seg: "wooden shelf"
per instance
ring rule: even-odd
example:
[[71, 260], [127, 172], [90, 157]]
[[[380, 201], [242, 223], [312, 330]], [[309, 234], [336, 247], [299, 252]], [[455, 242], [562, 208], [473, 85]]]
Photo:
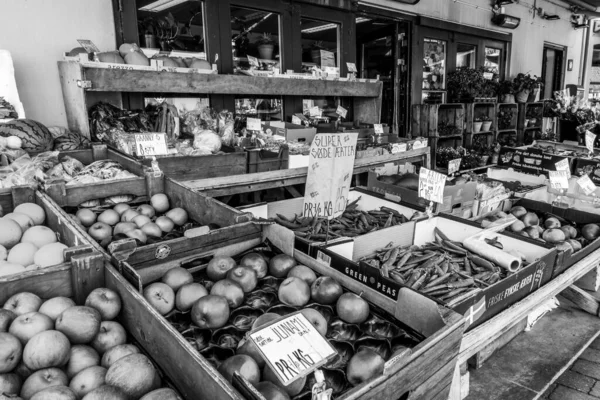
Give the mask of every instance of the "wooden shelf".
[[458, 138], [463, 139], [463, 134], [456, 134], [454, 135], [449, 135], [434, 137], [436, 139], [440, 139], [438, 140], [445, 139], [454, 139]]
[[542, 129], [542, 126], [535, 126], [531, 127], [528, 127], [524, 128], [524, 131], [537, 129], [540, 130]]
[[510, 129], [506, 129], [498, 130], [497, 133], [499, 134], [512, 132], [510, 133], [517, 133], [517, 128], [515, 127]]
[[491, 130], [489, 131], [482, 131], [473, 133], [473, 135], [486, 134], [492, 134], [495, 132]]

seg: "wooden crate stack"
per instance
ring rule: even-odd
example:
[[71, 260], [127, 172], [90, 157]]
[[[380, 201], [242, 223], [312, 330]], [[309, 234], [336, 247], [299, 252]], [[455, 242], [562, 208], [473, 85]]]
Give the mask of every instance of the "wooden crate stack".
[[522, 103], [518, 104], [518, 138], [517, 143], [530, 144], [536, 139], [536, 133], [541, 133], [543, 121], [543, 114], [544, 102], [534, 102], [530, 103]]
[[[519, 109], [517, 103], [500, 103], [496, 105], [496, 123], [497, 131], [496, 140], [504, 145], [509, 145], [511, 140], [515, 140], [513, 145], [516, 145], [518, 134], [518, 123]], [[507, 123], [502, 123], [505, 118]], [[508, 120], [509, 116], [511, 117], [509, 123]]]
[[476, 103], [466, 104], [466, 123], [465, 146], [467, 149], [471, 149], [476, 139], [482, 137], [486, 139], [486, 144], [491, 145], [495, 138], [495, 134], [497, 130], [496, 109], [496, 104], [487, 102], [489, 103]]

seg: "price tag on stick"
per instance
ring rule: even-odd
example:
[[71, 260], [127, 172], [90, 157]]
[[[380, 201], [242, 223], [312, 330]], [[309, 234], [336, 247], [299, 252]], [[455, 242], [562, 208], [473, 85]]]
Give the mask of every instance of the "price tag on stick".
[[292, 116], [292, 124], [298, 125], [302, 125], [302, 121], [299, 117], [295, 116]]
[[558, 171], [548, 171], [550, 180], [551, 188], [561, 190], [566, 190], [569, 188], [569, 184], [568, 180], [567, 171], [562, 170]]
[[596, 187], [592, 181], [587, 174], [586, 174], [581, 177], [581, 178], [577, 179], [577, 183], [586, 195], [590, 196], [591, 195], [596, 192]]
[[314, 327], [302, 313], [298, 312], [281, 318], [269, 326], [263, 327], [250, 333], [251, 340], [255, 343], [264, 359], [275, 373], [282, 384], [286, 386], [317, 369], [328, 361], [338, 353], [331, 345]]
[[345, 119], [348, 111], [343, 107], [342, 106], [338, 106], [336, 112], [339, 116]]
[[419, 174], [419, 189], [418, 196], [430, 201], [442, 204], [443, 202], [443, 197], [444, 189], [447, 177], [446, 175], [422, 167]]
[[571, 176], [569, 161], [567, 158], [555, 163], [556, 169], [557, 171], [561, 171], [562, 170], [566, 171], [569, 179]]
[[248, 56], [248, 61], [251, 66], [259, 67], [260, 65], [260, 64], [257, 58], [252, 56]]
[[374, 132], [377, 134], [382, 134], [384, 133], [383, 129], [383, 125], [381, 124], [374, 124]]
[[309, 116], [312, 117], [320, 117], [322, 116], [322, 112], [320, 108], [318, 106], [314, 106], [309, 109]]
[[347, 62], [346, 64], [349, 72], [353, 73], [357, 73], [358, 72], [357, 69], [356, 64], [354, 63]]
[[313, 140], [310, 148], [308, 172], [303, 207], [303, 217], [325, 217], [330, 220], [342, 214], [345, 210], [353, 172], [358, 132], [335, 134], [317, 134]]
[[459, 171], [462, 158], [458, 158], [458, 159], [451, 160], [449, 161], [448, 170], [448, 174], [451, 175]]
[[262, 129], [261, 124], [261, 120], [257, 118], [247, 118], [246, 124], [247, 126], [247, 130], [254, 131], [261, 131]]
[[84, 39], [78, 39], [79, 44], [89, 53], [96, 52], [96, 53], [100, 52], [100, 51], [96, 45], [90, 40]]
[[145, 133], [141, 134], [134, 134], [134, 137], [136, 145], [136, 154], [141, 157], [161, 155], [165, 155], [169, 153], [168, 152], [166, 137], [166, 133]]
[[596, 139], [596, 135], [591, 132], [588, 130], [587, 129], [585, 140], [586, 146], [590, 153], [594, 153], [594, 144]]

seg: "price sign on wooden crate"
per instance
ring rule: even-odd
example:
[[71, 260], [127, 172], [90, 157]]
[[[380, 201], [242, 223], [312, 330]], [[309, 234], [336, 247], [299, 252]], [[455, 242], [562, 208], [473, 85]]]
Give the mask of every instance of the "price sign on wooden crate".
[[322, 112], [320, 108], [318, 106], [314, 106], [309, 109], [309, 116], [312, 117], [320, 117], [322, 116]]
[[136, 145], [136, 154], [141, 157], [161, 155], [165, 155], [169, 153], [168, 152], [166, 137], [166, 133], [145, 133], [141, 134], [134, 134], [135, 141]]
[[357, 69], [356, 64], [354, 63], [347, 62], [346, 64], [349, 72], [354, 73], [358, 72]]
[[347, 115], [348, 110], [341, 106], [338, 106], [336, 112], [339, 116], [345, 119]]
[[302, 121], [299, 117], [295, 116], [292, 116], [292, 124], [298, 125], [302, 125]]
[[96, 45], [90, 40], [84, 39], [78, 39], [79, 44], [89, 53], [96, 52], [100, 52], [100, 51]]
[[262, 131], [261, 120], [257, 118], [247, 118], [246, 125], [247, 125], [247, 129], [251, 131]]
[[586, 146], [590, 153], [593, 153], [594, 151], [594, 145], [596, 137], [596, 135], [591, 132], [588, 130], [587, 129], [585, 140]]
[[250, 333], [251, 340], [255, 343], [263, 357], [277, 376], [283, 385], [287, 385], [307, 375], [329, 361], [337, 352], [331, 345], [314, 327], [302, 313], [297, 313], [284, 317], [272, 324]]
[[585, 175], [584, 175], [578, 179], [577, 178], [577, 183], [583, 191], [588, 196], [592, 194], [596, 191], [596, 187], [590, 178], [586, 173]]
[[448, 166], [448, 175], [453, 174], [459, 171], [462, 158], [457, 158], [459, 159], [450, 160]]
[[374, 132], [377, 134], [382, 134], [384, 133], [383, 126], [382, 124], [374, 124]]
[[309, 163], [303, 207], [303, 217], [325, 217], [330, 220], [342, 214], [345, 210], [353, 172], [358, 132], [331, 134], [317, 134], [311, 145], [309, 157]]
[[562, 170], [566, 171], [569, 179], [571, 176], [569, 161], [567, 158], [555, 163], [556, 169], [557, 171], [561, 171]]
[[568, 189], [569, 187], [567, 171], [562, 170], [558, 171], [548, 171], [550, 180], [551, 188], [561, 190]]
[[443, 202], [443, 197], [444, 189], [447, 177], [446, 175], [422, 167], [419, 174], [419, 189], [418, 196], [430, 201], [442, 204]]
[[259, 60], [257, 58], [252, 56], [248, 56], [248, 61], [251, 66], [259, 67], [260, 65]]

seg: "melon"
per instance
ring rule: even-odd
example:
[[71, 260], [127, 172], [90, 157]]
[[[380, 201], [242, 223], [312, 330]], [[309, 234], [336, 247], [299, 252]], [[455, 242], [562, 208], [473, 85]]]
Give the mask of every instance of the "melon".
[[153, 57], [153, 59], [158, 61], [162, 61], [163, 63], [163, 67], [175, 67], [175, 68], [179, 67], [179, 65], [176, 61], [171, 58], [167, 56], [161, 55]]
[[4, 124], [0, 124], [0, 136], [5, 137], [15, 136], [21, 139], [22, 143], [21, 149], [30, 152], [40, 152], [52, 150], [54, 138], [48, 128], [39, 122], [29, 119], [17, 119]]
[[76, 132], [68, 132], [67, 134], [57, 137], [54, 141], [54, 151], [63, 151], [83, 149], [90, 147], [90, 140]]
[[97, 55], [99, 61], [105, 63], [114, 63], [123, 64], [125, 63], [122, 57], [119, 53], [118, 51], [113, 51], [109, 52], [105, 52], [99, 53]]
[[203, 70], [212, 70], [212, 66], [211, 65], [208, 61], [200, 59], [194, 58], [189, 64], [189, 68], [193, 68]]
[[150, 62], [149, 60], [143, 53], [135, 51], [131, 51], [124, 56], [125, 63], [133, 65], [150, 66]]

